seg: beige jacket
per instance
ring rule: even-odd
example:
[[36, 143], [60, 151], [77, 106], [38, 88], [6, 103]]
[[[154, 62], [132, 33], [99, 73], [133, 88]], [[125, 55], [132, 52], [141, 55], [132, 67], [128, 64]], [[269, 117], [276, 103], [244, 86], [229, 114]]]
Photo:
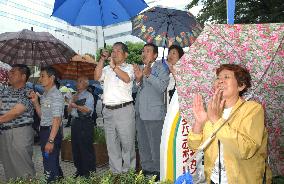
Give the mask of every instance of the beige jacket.
[[[224, 149], [224, 163], [229, 184], [261, 184], [263, 179], [264, 173], [266, 167], [266, 173], [267, 183], [271, 183], [271, 178], [272, 176], [271, 171], [265, 162], [267, 157], [267, 142], [268, 134], [264, 124], [264, 111], [261, 105], [253, 101], [246, 101], [238, 110], [237, 108], [242, 104], [243, 100], [239, 99], [232, 109], [230, 116], [232, 116], [226, 124], [221, 128], [212, 142], [204, 151], [204, 162], [205, 174], [207, 182], [210, 183], [211, 173], [215, 163], [218, 153], [218, 138], [223, 145]], [[209, 137], [213, 131], [217, 129], [225, 120], [221, 118], [214, 125], [209, 121], [205, 123], [202, 134], [195, 134], [191, 132], [188, 137], [188, 143], [190, 148], [197, 149], [201, 143]]]

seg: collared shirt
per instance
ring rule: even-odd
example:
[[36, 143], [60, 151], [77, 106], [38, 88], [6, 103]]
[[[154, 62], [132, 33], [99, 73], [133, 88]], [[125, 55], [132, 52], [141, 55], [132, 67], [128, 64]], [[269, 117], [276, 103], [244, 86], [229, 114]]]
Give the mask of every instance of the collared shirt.
[[49, 91], [45, 91], [40, 100], [41, 106], [41, 120], [40, 125], [43, 126], [51, 126], [53, 118], [58, 117], [62, 117], [63, 115], [64, 104], [64, 100], [63, 96], [60, 91], [55, 87], [57, 86], [53, 86]]
[[[85, 105], [83, 106], [85, 106], [90, 110], [91, 110], [90, 116], [92, 116], [92, 114], [94, 110], [94, 99], [92, 94], [86, 90], [82, 91], [82, 92], [78, 94], [78, 100], [86, 99]], [[72, 109], [71, 113], [72, 117], [79, 117], [78, 114], [77, 110], [76, 108], [72, 108]]]
[[100, 81], [104, 82], [103, 88], [104, 87], [103, 92], [104, 90], [103, 99], [103, 103], [107, 105], [114, 105], [123, 103], [133, 101], [132, 94], [132, 89], [134, 77], [134, 73], [133, 66], [129, 64], [124, 63], [119, 66], [119, 68], [128, 74], [130, 78], [130, 82], [128, 83], [123, 82], [109, 66], [104, 67]]
[[25, 87], [19, 89], [15, 89], [11, 87], [1, 88], [0, 99], [0, 115], [2, 115], [6, 113], [10, 110], [17, 104], [22, 104], [24, 105], [26, 109], [23, 114], [12, 120], [3, 124], [3, 126], [19, 125], [20, 124], [32, 123], [33, 121], [33, 115], [34, 111], [33, 106], [31, 101], [28, 97], [29, 91], [29, 89]]

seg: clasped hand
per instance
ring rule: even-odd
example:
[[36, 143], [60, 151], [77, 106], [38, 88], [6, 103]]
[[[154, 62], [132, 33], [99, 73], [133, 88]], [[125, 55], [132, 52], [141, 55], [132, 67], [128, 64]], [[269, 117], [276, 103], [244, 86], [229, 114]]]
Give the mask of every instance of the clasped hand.
[[199, 132], [202, 128], [204, 124], [207, 120], [212, 121], [210, 122], [215, 123], [221, 118], [224, 107], [225, 101], [225, 99], [222, 99], [222, 90], [218, 89], [214, 92], [214, 93], [213, 97], [209, 100], [206, 113], [203, 103], [202, 97], [200, 94], [196, 94], [194, 97], [193, 102], [193, 114], [195, 119], [195, 123], [194, 128], [195, 129]]

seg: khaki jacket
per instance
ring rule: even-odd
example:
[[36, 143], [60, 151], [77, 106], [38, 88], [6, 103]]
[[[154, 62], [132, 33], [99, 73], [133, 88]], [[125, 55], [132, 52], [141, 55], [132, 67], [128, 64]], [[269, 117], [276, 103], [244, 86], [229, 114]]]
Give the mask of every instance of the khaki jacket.
[[[271, 183], [272, 174], [270, 169], [265, 162], [267, 157], [267, 144], [268, 134], [264, 124], [264, 111], [261, 105], [253, 101], [245, 101], [239, 99], [231, 111], [229, 120], [218, 132], [212, 142], [204, 151], [204, 166], [206, 179], [209, 184], [210, 182], [210, 178], [218, 153], [218, 138], [223, 145], [224, 151], [224, 163], [229, 184], [262, 184], [264, 173], [266, 167], [266, 172], [267, 184]], [[222, 117], [213, 125], [209, 120], [205, 123], [202, 134], [195, 134], [191, 132], [188, 137], [188, 144], [191, 149], [197, 149], [200, 145], [203, 142], [210, 136], [212, 132], [218, 128], [225, 121]], [[240, 105], [244, 102], [244, 104]]]

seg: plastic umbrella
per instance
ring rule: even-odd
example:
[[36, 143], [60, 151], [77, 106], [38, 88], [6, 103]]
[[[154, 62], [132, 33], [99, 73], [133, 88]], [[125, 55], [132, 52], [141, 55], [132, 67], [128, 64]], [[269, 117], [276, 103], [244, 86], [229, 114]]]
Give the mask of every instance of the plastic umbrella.
[[72, 25], [79, 26], [79, 25], [98, 26], [105, 26], [125, 21], [130, 20], [130, 18], [136, 15], [141, 11], [147, 7], [148, 7], [144, 0], [84, 0], [55, 0], [54, 7], [52, 15], [66, 21]]
[[180, 109], [182, 116], [188, 120], [188, 122], [193, 122], [192, 105], [193, 94], [197, 92], [201, 93], [207, 102], [213, 91], [212, 80], [215, 76], [215, 70], [220, 64], [229, 63], [241, 64], [249, 70], [252, 78], [252, 85], [251, 90], [247, 93], [246, 98], [250, 98], [260, 102], [265, 107], [266, 115], [265, 119], [267, 128], [269, 133], [269, 148], [270, 164], [275, 174], [284, 175], [283, 155], [281, 155], [281, 148], [283, 151], [283, 141], [281, 144], [281, 137], [283, 134], [283, 127], [284, 115], [283, 117], [284, 102], [283, 89], [284, 75], [283, 65], [284, 57], [284, 24], [262, 24], [232, 25], [207, 25], [197, 39], [189, 49], [189, 54], [185, 54], [177, 65], [177, 88], [179, 95]]
[[18, 32], [7, 32], [0, 34], [0, 59], [1, 61], [11, 65], [16, 64], [23, 64], [35, 66], [45, 66], [54, 64], [59, 63], [65, 63], [69, 62], [72, 57], [76, 54], [74, 50], [69, 47], [68, 45], [56, 38], [51, 34], [47, 32], [36, 32], [29, 30], [25, 29]]

